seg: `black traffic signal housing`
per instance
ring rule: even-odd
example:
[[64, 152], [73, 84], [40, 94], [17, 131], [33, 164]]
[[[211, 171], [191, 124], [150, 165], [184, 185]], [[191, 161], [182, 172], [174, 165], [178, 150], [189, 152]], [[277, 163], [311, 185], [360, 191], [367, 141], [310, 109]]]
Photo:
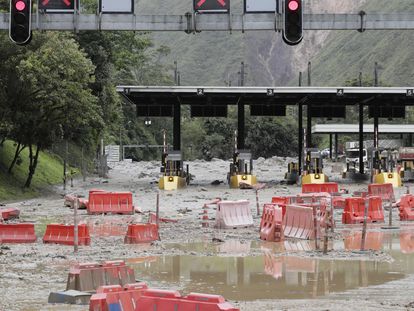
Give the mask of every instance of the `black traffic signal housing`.
[[22, 45], [27, 44], [30, 42], [32, 34], [31, 33], [31, 18], [32, 0], [10, 0], [10, 14], [9, 35], [10, 39], [17, 44]]
[[283, 38], [284, 42], [290, 45], [295, 45], [299, 44], [302, 40], [303, 36], [303, 0], [284, 0], [284, 17]]

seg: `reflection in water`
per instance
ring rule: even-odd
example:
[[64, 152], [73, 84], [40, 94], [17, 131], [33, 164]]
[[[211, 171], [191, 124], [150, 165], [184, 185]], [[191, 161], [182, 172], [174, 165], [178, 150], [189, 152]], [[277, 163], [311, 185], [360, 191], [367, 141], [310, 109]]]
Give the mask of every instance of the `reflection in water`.
[[[367, 232], [366, 248], [385, 251], [393, 257], [393, 263], [362, 260], [321, 260], [314, 258], [295, 257], [294, 254], [313, 250], [315, 244], [311, 241], [294, 241], [288, 240], [278, 243], [229, 240], [223, 243], [208, 243], [170, 244], [168, 248], [205, 253], [209, 256], [189, 256], [191, 255], [151, 257], [128, 260], [129, 264], [135, 268], [136, 275], [139, 279], [147, 282], [151, 287], [162, 288], [177, 288], [185, 294], [191, 292], [199, 292], [224, 295], [227, 299], [245, 301], [260, 299], [303, 299], [323, 296], [333, 292], [342, 292], [346, 290], [382, 284], [391, 281], [400, 279], [414, 272], [414, 235], [410, 229], [400, 233], [380, 232]], [[351, 232], [344, 238], [344, 243], [340, 240], [330, 243], [329, 248], [339, 250], [351, 250], [360, 250], [361, 232]], [[249, 253], [259, 253], [258, 256], [242, 256]], [[292, 254], [287, 257], [284, 253]]]
[[414, 233], [410, 232], [401, 232], [400, 235], [400, 242], [401, 252], [405, 254], [410, 254], [414, 253]]
[[135, 263], [130, 263], [135, 269], [137, 277], [154, 287], [173, 288], [180, 288], [185, 293], [193, 292], [218, 293], [231, 300], [284, 299], [310, 298], [326, 295], [332, 292], [340, 292], [350, 289], [375, 285], [403, 278], [406, 273], [414, 273], [414, 257], [405, 255], [392, 263], [368, 261], [336, 260], [323, 260], [286, 256], [278, 256], [269, 252], [261, 256], [249, 257], [230, 257], [210, 256], [198, 257], [185, 255], [160, 257], [158, 261]]
[[[366, 231], [365, 248], [366, 250], [370, 249], [371, 250], [380, 250], [382, 247], [383, 243], [384, 233], [382, 232], [377, 232], [373, 231], [373, 232], [368, 231], [367, 233]], [[345, 237], [344, 241], [344, 245], [346, 250], [360, 250], [361, 248], [362, 232], [360, 231], [356, 231]]]

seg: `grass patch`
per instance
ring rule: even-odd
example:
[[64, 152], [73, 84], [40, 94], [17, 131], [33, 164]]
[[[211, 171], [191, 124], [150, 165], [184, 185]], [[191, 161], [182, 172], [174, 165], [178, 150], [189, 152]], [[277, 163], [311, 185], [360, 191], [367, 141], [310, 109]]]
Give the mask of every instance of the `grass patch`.
[[21, 160], [20, 163], [15, 165], [11, 175], [6, 172], [13, 158], [15, 150], [15, 146], [13, 141], [6, 141], [2, 147], [0, 147], [0, 200], [11, 200], [31, 198], [40, 194], [40, 192], [49, 186], [55, 184], [62, 182], [63, 166], [61, 159], [54, 155], [46, 151], [47, 152], [40, 152], [38, 165], [32, 181], [32, 185], [30, 189], [24, 189], [23, 186], [27, 177], [29, 160], [29, 153], [27, 149], [23, 150], [20, 156]]

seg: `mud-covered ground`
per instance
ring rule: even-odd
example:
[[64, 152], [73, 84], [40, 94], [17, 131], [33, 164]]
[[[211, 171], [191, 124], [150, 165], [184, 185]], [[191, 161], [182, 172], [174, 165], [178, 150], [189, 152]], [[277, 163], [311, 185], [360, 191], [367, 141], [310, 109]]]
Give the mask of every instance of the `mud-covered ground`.
[[[357, 264], [362, 261], [387, 263], [394, 261], [393, 252], [380, 250], [362, 253], [345, 250], [340, 243], [350, 232], [360, 231], [360, 226], [344, 227], [341, 223], [341, 211], [335, 210], [337, 229], [330, 242], [330, 248], [335, 248], [326, 256], [314, 250], [310, 241], [305, 248], [288, 247], [284, 244], [261, 243], [259, 239], [258, 230], [260, 219], [256, 214], [256, 195], [254, 190], [239, 190], [229, 189], [226, 180], [228, 161], [214, 160], [210, 162], [196, 161], [189, 163], [193, 180], [188, 188], [170, 192], [158, 191], [159, 162], [149, 162], [133, 163], [126, 161], [114, 164], [107, 179], [89, 177], [86, 181], [76, 180], [73, 187], [64, 192], [61, 186], [55, 188], [55, 194], [33, 200], [6, 204], [21, 209], [21, 221], [35, 222], [38, 239], [36, 244], [0, 245], [0, 310], [88, 310], [87, 306], [47, 305], [47, 299], [50, 292], [65, 289], [69, 268], [73, 263], [159, 256], [251, 256], [263, 256], [263, 249], [269, 249], [274, 256], [295, 256], [334, 261], [348, 259]], [[414, 276], [408, 273], [403, 277], [392, 281], [331, 293], [328, 287], [326, 295], [303, 299], [299, 293], [297, 299], [233, 300], [233, 304], [244, 310], [375, 310], [408, 310], [414, 308]], [[105, 216], [88, 216], [85, 210], [79, 210], [79, 221], [89, 225], [92, 233], [92, 246], [81, 247], [77, 254], [73, 254], [73, 247], [57, 245], [43, 244], [41, 238], [48, 223], [73, 223], [73, 210], [63, 206], [63, 194], [70, 193], [86, 196], [91, 187], [115, 191], [133, 191], [135, 205], [142, 211], [132, 216], [109, 215]], [[215, 198], [230, 200], [249, 199], [255, 223], [255, 227], [233, 230], [219, 230], [201, 227], [202, 206]], [[294, 159], [275, 158], [255, 160], [255, 173], [260, 181], [267, 185], [259, 192], [260, 207], [264, 202], [270, 202], [272, 196], [294, 194], [301, 192], [299, 186], [287, 186], [282, 183], [286, 165]], [[127, 245], [123, 243], [123, 235], [108, 236], [108, 232], [125, 232], [128, 223], [147, 221], [149, 211], [155, 211], [157, 192], [160, 197], [160, 216], [177, 220], [177, 223], [160, 223], [160, 240], [151, 244]], [[349, 184], [339, 179], [339, 170], [328, 163], [325, 169], [327, 175], [334, 176], [349, 193], [368, 189], [366, 184]], [[233, 241], [250, 246], [229, 253], [214, 251], [215, 247], [227, 241]], [[150, 286], [171, 289], [168, 284], [145, 277]], [[414, 232], [414, 226], [404, 224], [402, 228], [408, 232]], [[370, 226], [370, 231], [381, 232], [380, 225]], [[397, 189], [396, 198], [406, 192], [406, 188]], [[204, 248], [190, 246], [197, 242], [205, 244]], [[213, 218], [215, 213], [213, 205], [209, 211], [209, 217]], [[394, 222], [399, 225], [398, 216], [395, 211]], [[213, 180], [221, 181], [216, 185], [210, 185]], [[288, 240], [289, 246], [297, 242]]]

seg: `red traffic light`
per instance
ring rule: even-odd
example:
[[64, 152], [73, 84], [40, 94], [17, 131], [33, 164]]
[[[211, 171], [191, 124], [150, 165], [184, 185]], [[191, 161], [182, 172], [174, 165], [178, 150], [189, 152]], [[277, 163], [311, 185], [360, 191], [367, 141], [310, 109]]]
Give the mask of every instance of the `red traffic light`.
[[20, 0], [21, 1], [17, 1], [15, 4], [15, 6], [16, 10], [21, 11], [22, 11], [26, 8], [26, 4], [25, 2]]
[[291, 0], [290, 2], [289, 0], [288, 6], [289, 10], [293, 11], [297, 11], [299, 8], [299, 2], [296, 0]]

